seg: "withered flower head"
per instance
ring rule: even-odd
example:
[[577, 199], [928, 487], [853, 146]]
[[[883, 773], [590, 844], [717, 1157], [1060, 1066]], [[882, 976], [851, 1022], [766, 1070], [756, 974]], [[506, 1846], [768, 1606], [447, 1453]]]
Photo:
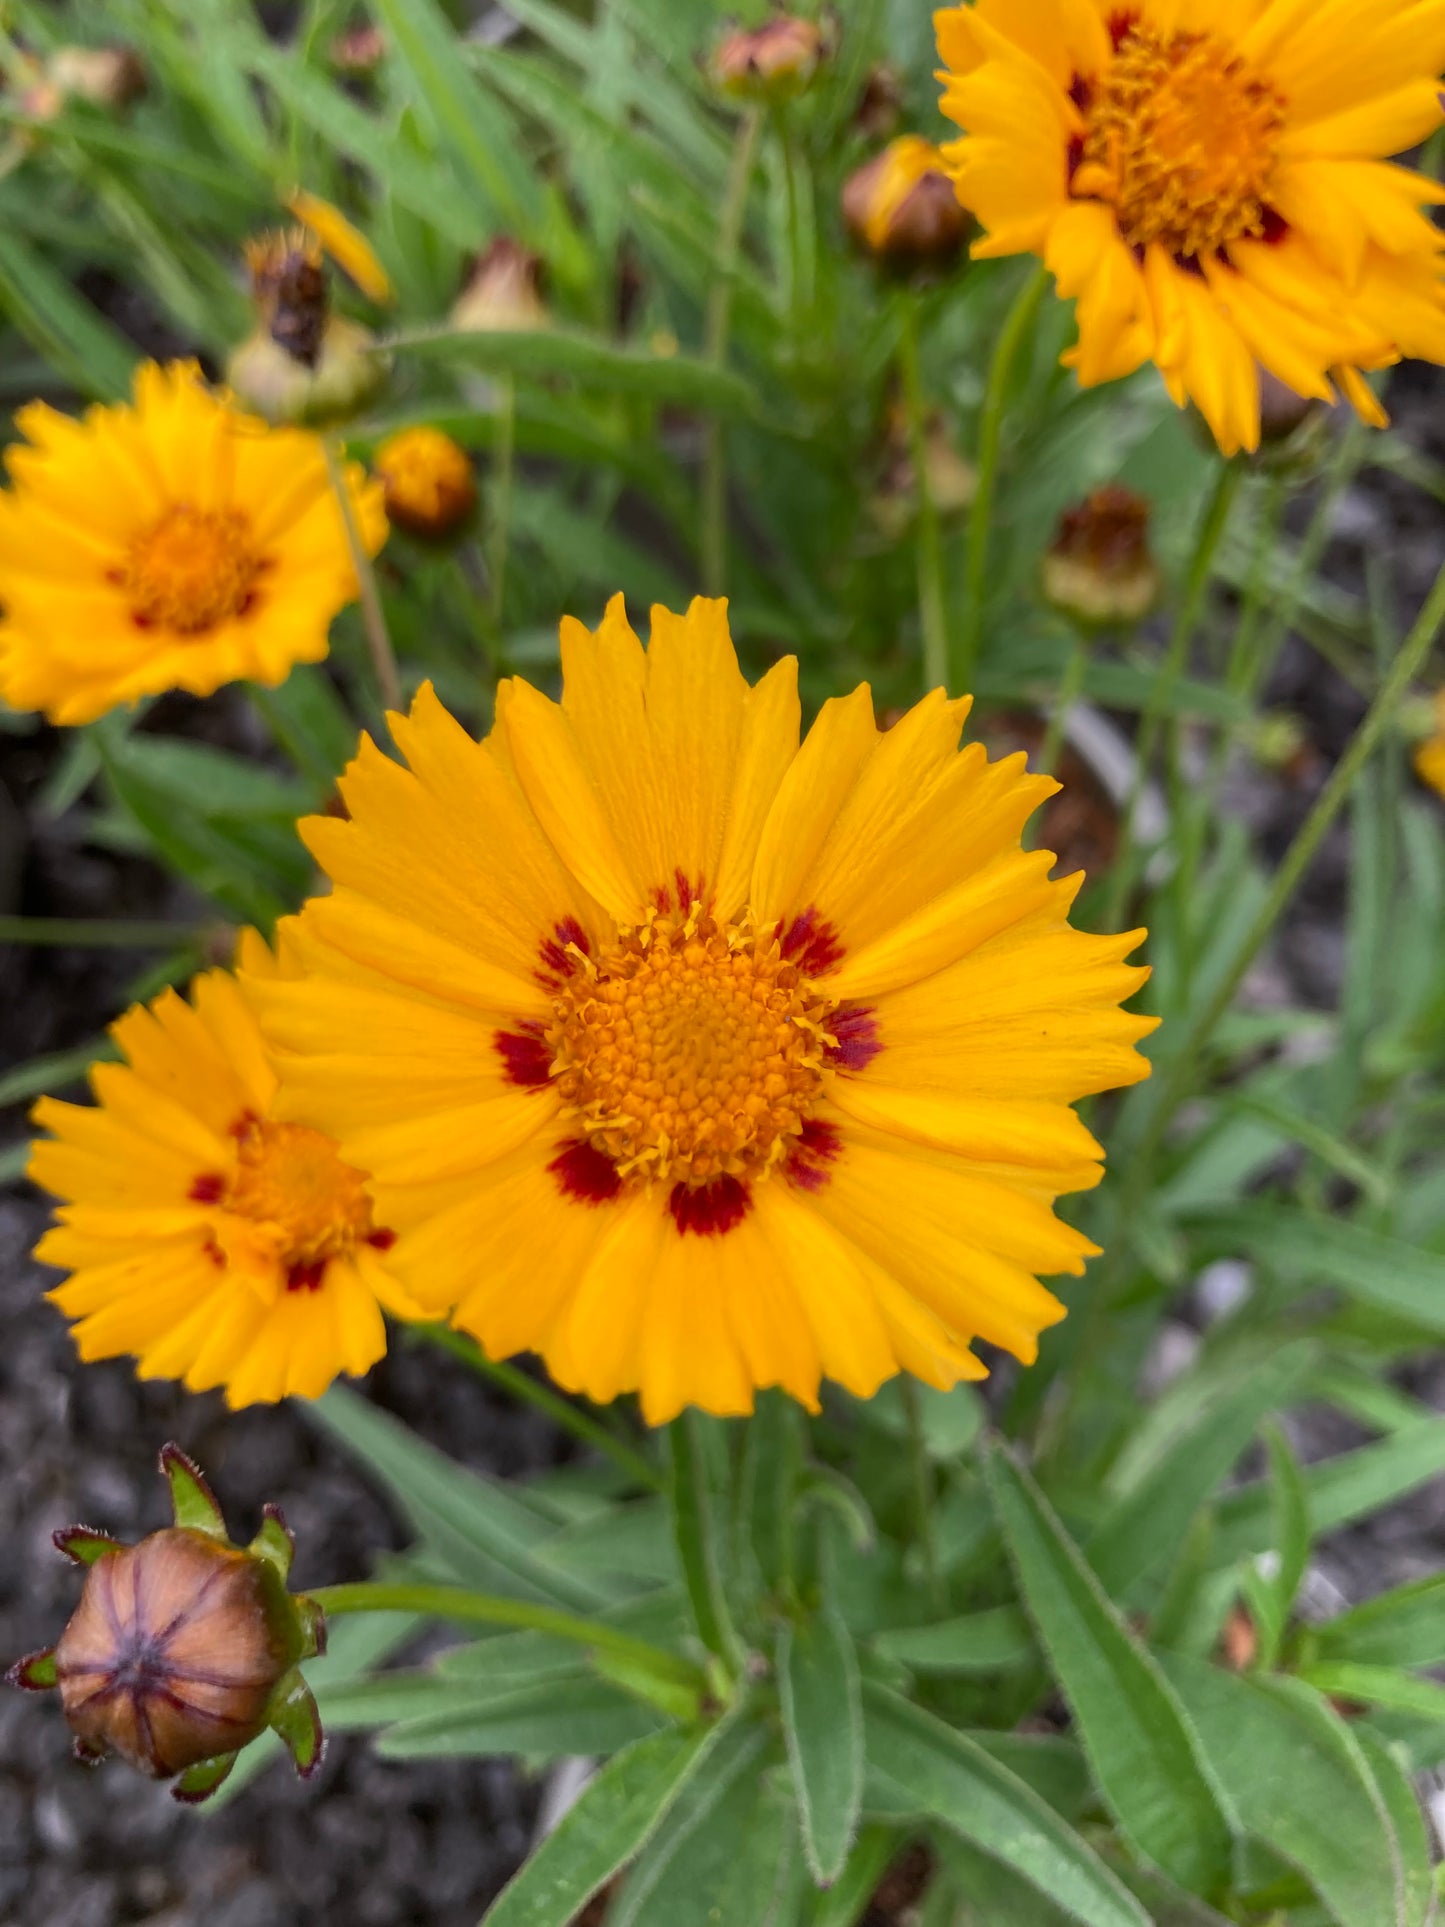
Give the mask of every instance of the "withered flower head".
[[300, 225], [284, 233], [261, 236], [246, 244], [245, 255], [260, 319], [271, 339], [294, 359], [313, 371], [319, 362], [330, 315], [329, 289], [323, 252], [319, 241]]
[[453, 533], [469, 519], [478, 497], [471, 458], [450, 436], [431, 426], [421, 425], [399, 431], [385, 440], [377, 450], [374, 465], [384, 487], [388, 521], [420, 537], [436, 541]]
[[711, 67], [714, 82], [723, 93], [738, 99], [774, 104], [802, 93], [808, 86], [830, 50], [823, 30], [816, 21], [780, 13], [756, 29], [738, 29], [726, 35], [713, 52]]
[[481, 332], [522, 332], [547, 327], [550, 318], [542, 296], [542, 263], [540, 257], [509, 236], [498, 236], [475, 261], [451, 312], [451, 323], [456, 329]]
[[1087, 627], [1138, 623], [1148, 614], [1159, 594], [1163, 582], [1149, 546], [1150, 507], [1147, 501], [1120, 485], [1108, 485], [1093, 492], [1084, 502], [1066, 512], [1043, 566], [1044, 594], [1053, 605]]
[[958, 199], [952, 179], [943, 171], [937, 147], [918, 135], [901, 136], [847, 179], [842, 194], [843, 214], [852, 234], [875, 255], [898, 264], [942, 263], [957, 257], [969, 232], [970, 219]]
[[94, 47], [67, 45], [54, 50], [46, 62], [46, 77], [62, 96], [82, 99], [99, 108], [120, 112], [145, 94], [147, 83], [146, 69], [134, 49], [121, 45]]
[[161, 1468], [171, 1487], [175, 1523], [129, 1547], [89, 1528], [75, 1527], [55, 1533], [58, 1549], [88, 1570], [80, 1602], [55, 1647], [20, 1660], [6, 1676], [10, 1683], [33, 1691], [57, 1686], [78, 1759], [93, 1764], [112, 1751], [149, 1778], [176, 1778], [173, 1795], [190, 1804], [205, 1799], [222, 1783], [240, 1749], [271, 1727], [284, 1740], [303, 1778], [313, 1773], [321, 1758], [322, 1736], [315, 1703], [297, 1668], [324, 1648], [324, 1620], [312, 1602], [285, 1589], [294, 1544], [278, 1510], [268, 1506], [261, 1532], [244, 1550], [229, 1543], [217, 1504], [197, 1468], [172, 1444], [161, 1453]]

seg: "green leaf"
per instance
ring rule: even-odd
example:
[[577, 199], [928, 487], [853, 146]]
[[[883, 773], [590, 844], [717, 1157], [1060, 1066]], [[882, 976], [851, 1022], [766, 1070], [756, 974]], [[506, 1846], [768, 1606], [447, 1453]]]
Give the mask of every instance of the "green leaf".
[[1379, 1596], [1310, 1630], [1311, 1649], [1324, 1658], [1373, 1666], [1422, 1667], [1445, 1664], [1445, 1575], [1433, 1575]]
[[0, 1107], [22, 1102], [41, 1094], [61, 1091], [79, 1082], [94, 1063], [115, 1061], [119, 1053], [109, 1038], [102, 1037], [69, 1051], [45, 1055], [20, 1065], [0, 1076]]
[[869, 1684], [864, 1690], [869, 1776], [877, 1775], [898, 1794], [905, 1810], [933, 1816], [990, 1857], [1001, 1862], [1087, 1927], [1148, 1927], [1147, 1916], [1093, 1851], [1034, 1791], [967, 1736], [885, 1689]]
[[1002, 1607], [966, 1614], [934, 1625], [886, 1631], [873, 1640], [875, 1651], [918, 1672], [933, 1674], [987, 1674], [1023, 1666], [1038, 1655], [1028, 1620], [1017, 1609]]
[[294, 1556], [294, 1539], [279, 1509], [272, 1504], [264, 1508], [262, 1526], [251, 1542], [248, 1549], [252, 1555], [262, 1558], [272, 1565], [283, 1583], [288, 1579]]
[[1332, 1284], [1360, 1302], [1377, 1307], [1437, 1335], [1445, 1335], [1445, 1256], [1377, 1233], [1341, 1216], [1319, 1216], [1287, 1206], [1257, 1201], [1203, 1213], [1190, 1220], [1191, 1227], [1213, 1244], [1232, 1250], [1310, 1285]]
[[121, 1542], [98, 1530], [83, 1526], [59, 1529], [51, 1535], [55, 1547], [75, 1563], [84, 1566], [93, 1565], [109, 1553], [123, 1550]]
[[1307, 1498], [1299, 1468], [1283, 1435], [1272, 1426], [1267, 1433], [1273, 1504], [1275, 1570], [1267, 1573], [1259, 1561], [1246, 1568], [1243, 1582], [1260, 1641], [1257, 1665], [1260, 1671], [1273, 1671], [1293, 1612], [1295, 1601], [1309, 1562], [1311, 1539]]
[[513, 1491], [459, 1465], [358, 1395], [337, 1384], [305, 1410], [362, 1458], [384, 1482], [406, 1515], [459, 1579], [476, 1587], [574, 1609], [588, 1609], [601, 1602], [602, 1591], [594, 1585], [547, 1567], [538, 1550], [554, 1528]]
[[[1426, 1419], [1381, 1441], [1308, 1466], [1302, 1474], [1313, 1531], [1319, 1536], [1392, 1503], [1445, 1471], [1445, 1421]], [[1269, 1547], [1272, 1527], [1270, 1489], [1267, 1481], [1254, 1481], [1225, 1496], [1218, 1508], [1220, 1527], [1213, 1557], [1222, 1566]]]
[[863, 1725], [858, 1662], [851, 1635], [834, 1605], [825, 1604], [815, 1617], [798, 1626], [785, 1627], [778, 1641], [776, 1668], [784, 1732], [809, 1868], [817, 1885], [828, 1886], [842, 1872], [857, 1829], [864, 1780]]
[[862, 1828], [839, 1881], [825, 1893], [814, 1896], [812, 1910], [807, 1919], [807, 1927], [857, 1927], [880, 1882], [906, 1842], [906, 1835], [894, 1826], [875, 1824]]
[[596, 1677], [535, 1683], [477, 1703], [461, 1698], [455, 1683], [439, 1679], [436, 1683], [453, 1702], [449, 1708], [408, 1717], [389, 1726], [376, 1740], [377, 1751], [390, 1758], [517, 1755], [538, 1759], [580, 1754], [610, 1754], [657, 1730], [665, 1723], [657, 1711], [605, 1680]]
[[1184, 1655], [1167, 1654], [1161, 1662], [1197, 1728], [1211, 1764], [1237, 1805], [1245, 1831], [1298, 1868], [1315, 1888], [1341, 1927], [1416, 1927], [1424, 1918], [1419, 1896], [1428, 1889], [1429, 1869], [1408, 1867], [1380, 1791], [1343, 1723], [1309, 1690], [1294, 1682], [1241, 1677]]
[[196, 1806], [209, 1801], [233, 1771], [239, 1754], [233, 1752], [196, 1763], [186, 1769], [172, 1785], [172, 1797], [183, 1804]]
[[1178, 1434], [1171, 1448], [1113, 1510], [1087, 1544], [1088, 1563], [1112, 1599], [1128, 1604], [1142, 1580], [1171, 1565], [1183, 1547], [1194, 1517], [1235, 1467], [1265, 1416], [1287, 1404], [1316, 1356], [1315, 1347], [1287, 1345], [1240, 1383], [1203, 1407], [1193, 1424]]
[[635, 1858], [667, 1816], [675, 1800], [725, 1732], [727, 1723], [691, 1733], [675, 1729], [638, 1740], [611, 1759], [578, 1801], [498, 1897], [484, 1917], [484, 1927], [569, 1927], [577, 1913], [626, 1863]]
[[61, 278], [42, 256], [30, 248], [8, 223], [0, 223], [0, 310], [82, 396], [106, 401], [127, 398], [138, 353], [135, 348]]
[[1073, 1713], [1099, 1789], [1134, 1852], [1186, 1888], [1207, 1895], [1226, 1887], [1232, 1866], [1232, 1830], [1182, 1709], [1152, 1658], [1132, 1635], [1030, 1477], [999, 1447], [990, 1451], [989, 1472], [997, 1512], [1018, 1576], [1021, 1594]]
[[324, 1742], [319, 1710], [312, 1692], [299, 1672], [293, 1671], [288, 1682], [283, 1682], [270, 1707], [270, 1726], [291, 1756], [297, 1772], [303, 1778], [310, 1778], [320, 1765]]
[[[271, 689], [249, 684], [247, 693], [282, 747], [315, 784], [331, 785], [359, 749], [359, 731], [322, 667], [315, 665], [297, 665], [278, 687]], [[316, 795], [309, 807], [315, 807], [320, 798]]]
[[528, 332], [439, 330], [397, 336], [396, 349], [418, 358], [457, 361], [492, 373], [541, 380], [563, 378], [612, 394], [634, 394], [662, 405], [685, 405], [729, 415], [753, 414], [758, 405], [751, 387], [741, 375], [684, 353], [660, 354], [649, 348], [634, 348], [570, 330], [553, 328]]
[[752, 1550], [764, 1590], [770, 1593], [786, 1592], [793, 1582], [795, 1561], [795, 1498], [802, 1467], [803, 1433], [800, 1408], [782, 1392], [762, 1392], [746, 1431], [739, 1484], [740, 1528]]
[[1311, 1661], [1301, 1668], [1301, 1676], [1315, 1689], [1331, 1697], [1361, 1704], [1414, 1714], [1445, 1723], [1445, 1685], [1433, 1679], [1423, 1679], [1388, 1666], [1370, 1665], [1349, 1661]]

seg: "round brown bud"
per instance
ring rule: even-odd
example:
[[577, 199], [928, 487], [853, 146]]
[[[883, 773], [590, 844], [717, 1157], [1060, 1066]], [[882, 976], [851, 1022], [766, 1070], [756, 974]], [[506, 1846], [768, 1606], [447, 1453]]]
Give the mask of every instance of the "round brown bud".
[[1042, 570], [1045, 596], [1056, 607], [1087, 627], [1138, 623], [1151, 610], [1162, 588], [1162, 578], [1149, 547], [1150, 506], [1145, 500], [1123, 486], [1111, 485], [1096, 490], [1081, 504], [1065, 513]]
[[852, 235], [875, 255], [899, 263], [947, 262], [959, 253], [970, 230], [970, 219], [958, 198], [937, 146], [919, 136], [902, 136], [848, 178], [842, 193], [843, 214]]
[[723, 93], [735, 98], [772, 105], [800, 94], [808, 87], [828, 51], [823, 29], [814, 21], [781, 13], [756, 29], [735, 31], [727, 35], [716, 48], [711, 61], [714, 82]]
[[422, 538], [441, 539], [455, 532], [471, 515], [478, 494], [470, 457], [451, 437], [431, 426], [416, 426], [389, 436], [377, 449], [374, 466], [384, 486], [387, 516], [394, 524]]
[[360, 76], [375, 71], [387, 54], [387, 40], [382, 30], [373, 24], [368, 23], [351, 27], [332, 41], [329, 51], [332, 64], [340, 72]]
[[151, 1535], [133, 1547], [107, 1552], [89, 1568], [80, 1603], [54, 1650], [64, 1715], [85, 1754], [94, 1757], [113, 1751], [143, 1773], [161, 1779], [246, 1744], [267, 1728], [274, 1688], [302, 1654], [295, 1621], [274, 1568], [199, 1531], [174, 1526]]
[[499, 236], [475, 261], [450, 316], [453, 328], [479, 332], [522, 332], [545, 328], [550, 320], [541, 293], [542, 259], [508, 236]]

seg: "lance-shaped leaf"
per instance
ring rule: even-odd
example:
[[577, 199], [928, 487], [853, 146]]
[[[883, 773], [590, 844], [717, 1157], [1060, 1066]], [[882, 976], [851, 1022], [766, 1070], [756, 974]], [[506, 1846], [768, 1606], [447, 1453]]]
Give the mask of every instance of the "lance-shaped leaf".
[[29, 1691], [45, 1691], [57, 1686], [59, 1677], [54, 1647], [50, 1647], [24, 1656], [13, 1664], [4, 1675], [5, 1682], [14, 1687]]
[[857, 1830], [864, 1783], [863, 1725], [859, 1665], [852, 1638], [835, 1607], [825, 1606], [809, 1623], [784, 1629], [777, 1646], [777, 1676], [785, 1739], [801, 1821], [805, 1854], [816, 1885], [828, 1886], [840, 1876]]
[[160, 1453], [160, 1470], [170, 1486], [175, 1524], [226, 1541], [227, 1534], [221, 1509], [199, 1469], [175, 1443], [167, 1443]]
[[122, 1550], [121, 1543], [110, 1536], [96, 1529], [80, 1525], [57, 1529], [52, 1535], [52, 1542], [59, 1551], [77, 1565], [91, 1566], [107, 1553]]
[[186, 1770], [172, 1785], [171, 1792], [175, 1800], [186, 1805], [200, 1805], [211, 1797], [230, 1774], [238, 1757], [235, 1752], [197, 1763]]

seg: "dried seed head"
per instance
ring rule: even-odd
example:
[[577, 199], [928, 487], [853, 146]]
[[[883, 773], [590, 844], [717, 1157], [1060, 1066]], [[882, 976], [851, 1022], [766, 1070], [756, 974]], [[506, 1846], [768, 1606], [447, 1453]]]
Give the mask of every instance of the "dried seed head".
[[500, 236], [476, 259], [450, 316], [456, 329], [481, 332], [523, 332], [545, 328], [550, 320], [542, 295], [542, 259], [508, 236]]
[[321, 245], [301, 227], [284, 234], [262, 236], [248, 244], [245, 251], [258, 310], [269, 337], [293, 359], [313, 371], [319, 362], [329, 319], [329, 289]]
[[1054, 544], [1043, 565], [1043, 590], [1051, 604], [1087, 627], [1139, 623], [1156, 602], [1163, 582], [1149, 546], [1150, 505], [1127, 488], [1111, 485], [1099, 489], [1062, 517]]

